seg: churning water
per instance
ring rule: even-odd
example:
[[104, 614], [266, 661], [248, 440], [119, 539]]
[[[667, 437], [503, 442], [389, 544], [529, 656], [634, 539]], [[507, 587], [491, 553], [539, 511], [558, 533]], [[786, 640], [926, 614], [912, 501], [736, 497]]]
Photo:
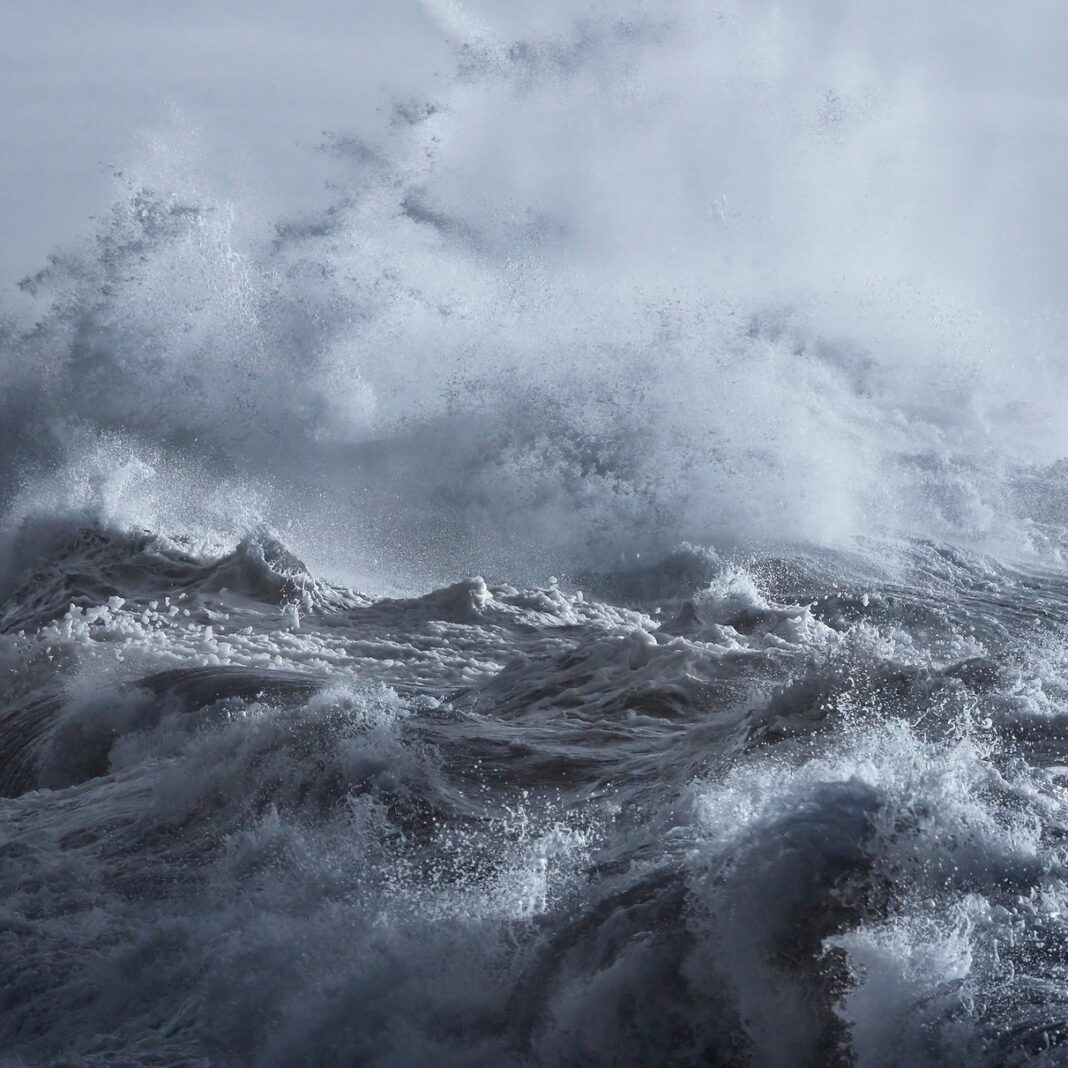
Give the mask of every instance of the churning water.
[[321, 209], [265, 219], [253, 191], [224, 188], [203, 139], [178, 113], [115, 175], [115, 202], [93, 233], [62, 248], [0, 307], [0, 1056], [11, 1065], [1068, 1065], [1068, 454], [1058, 196], [1042, 194], [1059, 164], [1048, 65], [1056, 11], [819, 5], [669, 3], [476, 17], [454, 3], [427, 6], [454, 55], [433, 97], [396, 100], [375, 131], [323, 139], [335, 176]]

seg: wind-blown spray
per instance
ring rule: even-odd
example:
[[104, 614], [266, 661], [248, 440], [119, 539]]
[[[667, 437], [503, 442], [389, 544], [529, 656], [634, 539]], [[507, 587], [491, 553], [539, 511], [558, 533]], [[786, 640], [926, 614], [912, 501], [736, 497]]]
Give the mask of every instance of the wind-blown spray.
[[9, 297], [0, 321], [0, 662], [7, 688], [0, 714], [1, 1050], [24, 1063], [415, 1064], [1058, 1064], [1065, 1038], [1063, 930], [1065, 531], [1064, 331], [1039, 218], [1018, 201], [1055, 163], [1042, 123], [998, 82], [981, 101], [949, 33], [1044, 67], [1048, 12], [1000, 36], [974, 12], [809, 6], [670, 3], [476, 15], [455, 4], [427, 5], [455, 60], [432, 94], [396, 101], [377, 128], [323, 136], [335, 178], [319, 209], [271, 218], [214, 172], [209, 141], [177, 112], [115, 174], [113, 208]]

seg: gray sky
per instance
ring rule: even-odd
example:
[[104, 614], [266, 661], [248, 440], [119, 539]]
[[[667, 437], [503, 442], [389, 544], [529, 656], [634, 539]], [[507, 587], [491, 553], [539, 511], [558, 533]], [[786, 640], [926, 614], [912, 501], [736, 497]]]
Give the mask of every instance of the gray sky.
[[[508, 0], [187, 0], [36, 0], [0, 3], [0, 290], [41, 265], [50, 250], [91, 230], [91, 217], [109, 206], [108, 165], [124, 165], [142, 132], [164, 125], [173, 107], [198, 128], [214, 172], [255, 191], [268, 218], [310, 207], [322, 199], [329, 164], [310, 150], [325, 130], [370, 134], [388, 121], [391, 100], [414, 95], [434, 97], [454, 66], [447, 35], [500, 34], [504, 41], [588, 17], [587, 4], [563, 0], [532, 4]], [[994, 279], [1000, 293], [1016, 287], [1039, 307], [1060, 303], [1068, 221], [1061, 202], [1068, 141], [1068, 71], [1061, 56], [1068, 29], [1068, 9], [1050, 0], [921, 3], [917, 0], [815, 1], [799, 9], [787, 6], [795, 55], [811, 68], [800, 80], [883, 85], [888, 96], [913, 93], [924, 104], [930, 187], [917, 192], [940, 239], [929, 241], [929, 255], [1013, 264]], [[735, 3], [636, 2], [619, 5], [618, 11], [693, 12], [712, 20]], [[753, 0], [739, 8], [772, 27], [775, 4]], [[709, 107], [679, 113], [696, 130], [714, 114], [717, 96], [711, 92]], [[981, 253], [958, 245], [974, 230], [984, 237]], [[708, 161], [680, 159], [678, 167], [699, 175]], [[510, 168], [523, 149], [519, 144], [505, 162]], [[694, 70], [695, 83], [715, 71]]]
[[108, 165], [122, 165], [141, 131], [163, 123], [173, 106], [201, 130], [216, 160], [249, 177], [259, 192], [291, 208], [320, 197], [322, 173], [307, 146], [317, 143], [323, 130], [361, 130], [382, 122], [382, 107], [393, 96], [433, 84], [435, 69], [448, 59], [443, 37], [415, 3], [399, 0], [242, 2], [93, 0], [37, 0], [0, 6], [0, 287], [41, 266], [49, 250], [91, 228], [90, 216], [108, 205]]

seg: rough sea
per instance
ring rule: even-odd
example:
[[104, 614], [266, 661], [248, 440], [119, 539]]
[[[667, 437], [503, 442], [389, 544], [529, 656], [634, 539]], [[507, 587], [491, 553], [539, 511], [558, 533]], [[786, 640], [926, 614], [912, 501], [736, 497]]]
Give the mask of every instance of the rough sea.
[[[315, 142], [334, 175], [319, 208], [276, 217], [214, 167], [210, 143], [181, 110], [143, 136], [114, 172], [112, 204], [0, 303], [0, 1064], [14, 1066], [808, 1066], [1009, 1068], [1068, 1064], [1068, 442], [1063, 275], [1037, 252], [1060, 231], [1034, 209], [1051, 161], [1033, 100], [1008, 124], [998, 81], [981, 100], [947, 33], [994, 48], [1001, 29], [967, 13], [875, 5], [830, 37], [813, 12], [763, 4], [625, 3], [477, 17], [457, 4], [426, 5], [454, 57], [432, 96], [385, 101], [377, 127]], [[936, 43], [921, 48], [899, 23], [904, 10]]]

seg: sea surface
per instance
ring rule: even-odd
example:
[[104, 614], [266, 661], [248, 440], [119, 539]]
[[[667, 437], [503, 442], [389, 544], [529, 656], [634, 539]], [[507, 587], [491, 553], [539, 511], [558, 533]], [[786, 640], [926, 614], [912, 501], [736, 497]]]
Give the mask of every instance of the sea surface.
[[[997, 20], [991, 4], [949, 12], [891, 5], [641, 4], [421, 6], [451, 57], [353, 131], [312, 132], [301, 149], [333, 176], [315, 206], [278, 212], [182, 106], [136, 137], [95, 220], [0, 300], [0, 1064], [7, 1066], [722, 1066], [726, 1068], [1015, 1068], [1068, 1064], [1068, 392], [1056, 115], [1057, 14], [1043, 7]], [[361, 33], [389, 15], [369, 4]]]

